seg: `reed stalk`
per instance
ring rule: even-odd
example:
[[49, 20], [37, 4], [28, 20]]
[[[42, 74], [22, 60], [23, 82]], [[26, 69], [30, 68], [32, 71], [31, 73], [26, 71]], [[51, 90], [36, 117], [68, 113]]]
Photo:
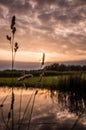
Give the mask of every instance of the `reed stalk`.
[[[14, 42], [14, 38], [16, 30], [15, 23], [16, 25], [16, 18], [17, 17], [13, 16], [11, 22], [11, 27], [10, 25], [11, 32], [11, 36], [8, 35], [6, 36], [8, 41], [10, 42], [11, 50], [12, 57], [11, 62], [12, 78], [12, 84], [13, 84], [13, 72], [15, 59], [15, 55], [19, 47], [17, 42]], [[12, 113], [12, 130], [14, 130], [14, 89], [13, 85], [12, 86], [12, 90], [11, 94], [12, 96], [11, 101], [10, 112], [8, 114], [8, 119], [7, 124], [8, 124]]]

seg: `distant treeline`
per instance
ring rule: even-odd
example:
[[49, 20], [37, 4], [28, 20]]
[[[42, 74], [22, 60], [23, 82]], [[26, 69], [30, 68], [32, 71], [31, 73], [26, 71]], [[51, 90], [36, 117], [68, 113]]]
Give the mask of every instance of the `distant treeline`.
[[6, 77], [8, 78], [13, 76], [14, 77], [18, 77], [16, 78], [23, 76], [25, 74], [33, 74], [33, 76], [40, 76], [40, 75], [42, 72], [42, 70], [29, 70], [31, 71], [23, 70], [13, 70], [13, 75], [11, 70], [2, 70], [4, 71], [0, 71], [0, 76], [1, 78]]
[[45, 66], [46, 70], [50, 70], [61, 71], [86, 71], [86, 65], [80, 66], [82, 65], [67, 65], [54, 63], [54, 64], [46, 66], [46, 68]]
[[[77, 73], [77, 74], [82, 72], [86, 74], [86, 65], [82, 66], [78, 65], [74, 66], [76, 65], [68, 65], [68, 66], [63, 64], [59, 64], [55, 63], [56, 64], [49, 65], [44, 68], [45, 70], [45, 71], [44, 75], [47, 76], [51, 76], [66, 75], [72, 75], [76, 73]], [[41, 74], [43, 70], [29, 70], [31, 71], [23, 70], [14, 70], [13, 73], [13, 77], [19, 77], [24, 75], [25, 74], [33, 74], [33, 76], [40, 76], [40, 74]], [[12, 77], [12, 71], [10, 70], [2, 70], [4, 71], [0, 71], [0, 77]]]

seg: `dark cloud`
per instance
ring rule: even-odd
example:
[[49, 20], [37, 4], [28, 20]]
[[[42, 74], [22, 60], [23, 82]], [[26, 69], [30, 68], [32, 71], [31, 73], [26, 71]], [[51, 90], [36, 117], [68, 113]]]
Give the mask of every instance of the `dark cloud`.
[[51, 18], [51, 14], [40, 14], [38, 17], [42, 22], [47, 23], [48, 23]]
[[16, 1], [12, 6], [11, 10], [12, 12], [16, 12], [19, 13], [17, 12], [22, 13], [28, 13], [28, 10], [31, 9], [31, 4], [30, 6], [29, 2], [25, 1], [24, 3], [19, 2], [21, 1]]
[[64, 21], [69, 22], [79, 22], [80, 20], [84, 20], [84, 18], [77, 13], [75, 12], [70, 12], [72, 13], [66, 12], [67, 13], [61, 12], [53, 12], [53, 15], [52, 15], [55, 19], [59, 21], [60, 19], [60, 22], [66, 22]]
[[10, 3], [12, 3], [16, 1], [17, 0], [1, 0], [0, 3], [4, 5], [6, 4], [7, 5]]
[[86, 0], [74, 0], [76, 1], [73, 0], [73, 3], [74, 1], [76, 5], [86, 5]]
[[57, 0], [58, 5], [61, 7], [70, 7], [71, 6], [71, 2], [67, 0]]
[[2, 0], [4, 1], [0, 1], [0, 5], [2, 5], [6, 7], [8, 7], [10, 14], [14, 14], [13, 13], [15, 14], [18, 13], [19, 14], [23, 14], [24, 12], [24, 14], [28, 12], [29, 9], [31, 9], [31, 6], [28, 1], [24, 0], [26, 1], [17, 0], [19, 1], [15, 0]]
[[38, 2], [37, 0], [38, 4], [43, 5], [48, 4], [48, 5], [56, 3], [57, 0], [38, 0]]
[[[46, 2], [46, 0], [44, 1], [39, 0], [38, 3], [39, 5], [39, 2], [41, 6], [42, 4], [42, 8], [40, 8], [40, 12], [38, 17], [41, 22], [48, 24], [46, 23], [50, 24], [49, 23], [52, 18], [56, 20], [56, 22], [60, 22], [65, 23], [63, 22], [72, 23], [78, 23], [78, 22], [86, 20], [86, 8], [85, 4], [86, 2], [84, 1], [80, 1], [78, 2], [77, 0], [73, 1], [73, 0], [72, 1], [66, 0], [56, 0], [53, 2], [52, 0], [50, 1], [47, 0]], [[55, 9], [47, 8], [45, 5], [44, 7], [44, 3], [46, 5], [48, 4], [49, 6], [53, 5], [53, 8], [55, 7]], [[45, 10], [41, 10], [45, 8], [46, 8]]]
[[62, 7], [69, 7], [74, 4], [71, 4], [73, 3], [68, 0], [38, 0], [38, 2], [37, 0], [38, 4], [42, 6], [47, 5], [52, 5], [50, 4], [55, 5]]

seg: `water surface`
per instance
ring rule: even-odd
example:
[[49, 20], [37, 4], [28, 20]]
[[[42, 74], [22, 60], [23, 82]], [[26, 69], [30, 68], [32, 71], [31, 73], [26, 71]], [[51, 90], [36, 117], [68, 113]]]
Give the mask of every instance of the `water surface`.
[[[55, 91], [45, 90], [47, 89], [40, 90], [42, 89], [21, 89], [15, 88], [14, 91], [14, 129], [17, 130], [17, 129], [24, 130], [66, 130], [86, 130], [86, 126], [85, 109], [85, 100], [82, 99], [82, 98], [78, 100], [74, 94], [72, 95], [69, 93]], [[0, 107], [0, 130], [3, 130], [11, 128], [11, 125], [12, 123], [10, 118], [8, 125], [9, 128], [6, 127], [6, 125], [8, 121], [8, 113], [9, 113], [12, 100], [11, 89], [7, 87], [3, 88], [2, 86], [0, 89], [0, 104], [3, 104], [3, 107]], [[33, 102], [34, 104], [32, 114], [32, 116], [31, 113]], [[36, 90], [39, 92], [35, 95]], [[30, 118], [31, 116], [31, 121], [30, 122]]]

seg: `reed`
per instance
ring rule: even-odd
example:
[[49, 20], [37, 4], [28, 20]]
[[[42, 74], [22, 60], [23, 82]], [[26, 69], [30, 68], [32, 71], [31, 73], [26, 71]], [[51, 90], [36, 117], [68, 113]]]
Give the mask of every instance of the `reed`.
[[[13, 72], [15, 60], [15, 56], [17, 51], [19, 47], [18, 43], [14, 41], [16, 30], [16, 26], [15, 28], [16, 22], [16, 18], [17, 17], [13, 16], [11, 21], [10, 30], [10, 37], [8, 34], [6, 37], [10, 44], [12, 57], [11, 62], [12, 78], [12, 84], [13, 84]], [[12, 94], [11, 103], [10, 110], [8, 114], [8, 119], [7, 124], [7, 126], [12, 115], [12, 130], [14, 130], [14, 95], [15, 97], [14, 93], [14, 89], [13, 85], [12, 86], [12, 91], [11, 96]]]
[[[31, 96], [28, 101], [24, 111], [23, 117], [20, 122], [21, 110], [21, 105], [22, 101], [21, 103], [22, 99], [22, 93], [21, 91], [20, 103], [19, 116], [18, 129], [19, 130], [20, 130], [21, 124], [23, 123], [26, 112], [27, 111], [32, 98], [33, 97], [32, 105], [29, 118], [27, 128], [27, 130], [31, 129], [30, 128], [31, 120], [33, 112], [35, 101], [36, 96], [38, 92], [38, 90], [37, 89], [34, 93], [34, 90], [32, 94], [31, 95]], [[22, 83], [24, 86], [25, 88], [26, 86], [27, 85], [23, 82], [25, 79], [33, 77], [33, 75], [31, 74], [24, 74], [23, 76], [18, 78], [18, 81], [22, 81]], [[44, 75], [45, 69], [43, 69], [42, 72], [39, 77], [35, 85], [35, 89], [39, 84], [40, 86], [40, 82], [41, 82]], [[45, 53], [43, 53], [42, 61], [41, 63], [41, 67], [42, 69], [45, 61]]]

